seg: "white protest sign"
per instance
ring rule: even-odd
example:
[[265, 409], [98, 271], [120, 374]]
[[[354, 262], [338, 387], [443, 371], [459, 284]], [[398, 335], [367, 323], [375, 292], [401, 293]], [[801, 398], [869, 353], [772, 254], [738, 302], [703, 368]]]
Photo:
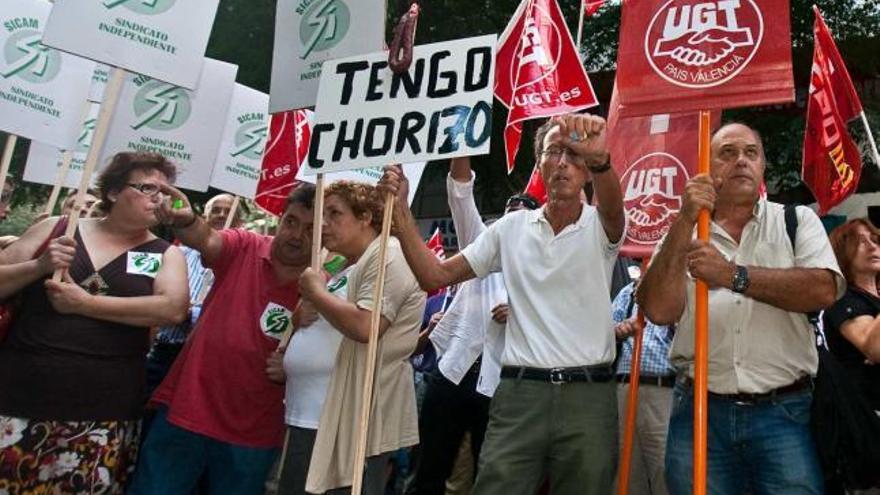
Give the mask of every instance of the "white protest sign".
[[139, 151], [160, 153], [177, 165], [177, 187], [204, 192], [208, 188], [234, 87], [237, 66], [206, 58], [197, 91], [191, 91], [141, 75], [129, 74], [124, 83], [99, 161], [99, 166], [104, 166], [115, 153], [123, 151]]
[[[54, 185], [62, 159], [62, 151], [55, 147], [33, 140], [30, 145], [28, 156], [23, 176], [23, 180], [34, 183], [49, 185]], [[78, 188], [80, 183], [83, 168], [92, 139], [100, 105], [96, 103], [91, 103], [87, 117], [82, 124], [75, 146], [72, 150], [72, 157], [68, 172], [62, 187]]]
[[93, 69], [95, 65], [92, 61], [60, 52], [45, 46], [40, 42], [52, 5], [45, 0], [3, 0], [0, 16], [0, 130], [65, 149], [74, 146], [79, 132], [82, 107], [88, 93]]
[[[376, 167], [374, 168], [349, 170], [331, 173], [325, 175], [325, 184], [330, 184], [334, 182], [342, 180], [366, 183], [372, 185], [377, 185], [383, 174], [382, 167]], [[425, 162], [403, 164], [404, 173], [409, 181], [410, 187], [408, 194], [408, 203], [411, 205], [413, 201], [426, 164]], [[305, 175], [306, 167], [300, 167], [295, 180], [314, 184], [316, 181], [314, 175]]]
[[415, 47], [412, 64], [408, 72], [400, 75], [393, 74], [387, 66], [387, 53], [383, 52], [331, 61], [324, 64], [309, 152], [307, 174], [323, 173], [380, 166], [390, 163], [407, 163], [489, 153], [491, 136], [495, 34]]
[[322, 64], [328, 60], [380, 50], [384, 47], [385, 10], [386, 0], [278, 0], [277, 5], [269, 108], [271, 113], [314, 106], [317, 96]]
[[253, 199], [256, 193], [257, 184], [261, 173], [261, 163], [268, 133], [269, 120], [268, 105], [269, 96], [265, 94], [242, 85], [236, 85], [233, 94], [226, 121], [226, 125], [217, 155], [210, 185], [221, 190], [243, 197]]
[[42, 41], [47, 45], [192, 90], [197, 86], [206, 48], [219, 0], [56, 0]]
[[88, 99], [94, 102], [102, 102], [112, 67], [98, 62], [93, 73], [91, 86]]

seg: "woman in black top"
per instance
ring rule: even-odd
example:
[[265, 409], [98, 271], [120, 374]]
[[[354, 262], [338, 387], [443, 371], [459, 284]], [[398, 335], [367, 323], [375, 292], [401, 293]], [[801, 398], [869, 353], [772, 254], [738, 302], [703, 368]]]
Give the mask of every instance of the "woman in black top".
[[824, 327], [829, 349], [836, 357], [860, 388], [871, 407], [876, 411], [880, 411], [880, 317], [880, 294], [878, 290], [878, 277], [880, 273], [880, 231], [866, 219], [855, 219], [834, 230], [830, 237], [835, 254], [848, 283], [848, 288], [844, 296], [824, 313]]
[[[0, 283], [0, 299], [19, 293], [23, 303], [6, 339], [0, 345], [0, 493], [121, 493], [135, 461], [145, 387], [145, 362], [150, 327], [178, 323], [186, 316], [188, 300], [185, 262], [180, 251], [148, 230], [157, 224], [156, 211], [163, 200], [160, 186], [174, 179], [175, 167], [159, 154], [117, 153], [98, 179], [106, 217], [81, 220], [74, 239], [63, 238], [50, 241], [46, 255], [33, 261], [34, 252], [56, 231], [59, 218], [50, 218], [30, 228], [17, 243], [0, 253], [1, 274], [13, 269], [15, 275]], [[56, 267], [67, 267], [63, 282], [54, 282], [50, 278]]]

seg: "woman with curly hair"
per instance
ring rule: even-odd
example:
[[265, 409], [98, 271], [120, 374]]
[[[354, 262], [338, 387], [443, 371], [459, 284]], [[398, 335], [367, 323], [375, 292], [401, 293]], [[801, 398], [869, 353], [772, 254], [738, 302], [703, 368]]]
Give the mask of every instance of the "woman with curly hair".
[[[62, 232], [67, 218], [49, 218], [30, 228], [17, 242], [0, 254], [0, 265], [17, 271], [15, 277], [1, 284], [0, 299], [19, 293], [22, 305], [6, 339], [0, 345], [0, 493], [121, 493], [136, 459], [145, 390], [145, 358], [149, 343], [149, 327], [182, 322], [186, 315], [188, 303], [185, 262], [179, 250], [149, 231], [158, 223], [156, 212], [162, 200], [161, 186], [175, 179], [175, 167], [160, 154], [118, 153], [97, 179], [106, 216], [99, 219], [82, 219], [74, 239], [65, 237], [49, 240]], [[65, 269], [61, 283], [49, 279], [56, 268]], [[34, 254], [47, 242], [44, 255], [34, 261]]]
[[[300, 278], [301, 295], [313, 304], [320, 315], [343, 335], [321, 414], [306, 487], [309, 493], [349, 494], [359, 418], [362, 405], [362, 394], [372, 313], [375, 307], [374, 292], [378, 272], [379, 236], [383, 214], [382, 197], [374, 186], [350, 182], [337, 182], [327, 188], [324, 208], [323, 239], [325, 247], [344, 256], [354, 265], [348, 277], [347, 301], [330, 294], [320, 273], [307, 269]], [[377, 361], [368, 436], [364, 494], [376, 495], [384, 494], [385, 467], [393, 451], [419, 443], [412, 367], [408, 359], [416, 347], [426, 298], [409, 268], [397, 240], [392, 237], [387, 246], [386, 269], [380, 321]]]

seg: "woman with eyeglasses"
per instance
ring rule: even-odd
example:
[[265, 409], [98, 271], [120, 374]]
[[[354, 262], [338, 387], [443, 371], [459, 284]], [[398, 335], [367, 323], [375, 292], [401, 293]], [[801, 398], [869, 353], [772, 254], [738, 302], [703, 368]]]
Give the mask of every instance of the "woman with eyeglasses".
[[[67, 220], [52, 217], [30, 228], [15, 245], [0, 253], [0, 269], [17, 271], [12, 283], [0, 283], [0, 298], [19, 297], [21, 306], [6, 338], [0, 345], [0, 480], [10, 493], [121, 493], [137, 456], [141, 414], [145, 397], [145, 362], [150, 327], [178, 323], [186, 317], [188, 301], [185, 262], [179, 250], [149, 231], [158, 223], [156, 212], [163, 199], [159, 187], [175, 179], [175, 166], [159, 154], [118, 153], [97, 179], [106, 216], [80, 220], [75, 238], [59, 237]], [[54, 269], [64, 269], [62, 282], [50, 280]], [[37, 250], [45, 253], [33, 260]]]
[[[310, 493], [349, 494], [352, 477], [352, 465], [360, 413], [371, 318], [375, 307], [374, 292], [378, 271], [379, 234], [383, 215], [383, 201], [376, 188], [370, 185], [340, 181], [329, 186], [325, 192], [323, 239], [325, 247], [344, 256], [354, 265], [347, 278], [347, 300], [334, 296], [320, 273], [307, 269], [300, 277], [301, 296], [312, 303], [316, 309], [342, 336], [320, 417], [305, 490]], [[388, 242], [372, 410], [368, 431], [363, 494], [380, 495], [384, 493], [385, 470], [392, 452], [419, 443], [413, 372], [409, 359], [417, 344], [426, 297], [411, 272], [396, 237]]]

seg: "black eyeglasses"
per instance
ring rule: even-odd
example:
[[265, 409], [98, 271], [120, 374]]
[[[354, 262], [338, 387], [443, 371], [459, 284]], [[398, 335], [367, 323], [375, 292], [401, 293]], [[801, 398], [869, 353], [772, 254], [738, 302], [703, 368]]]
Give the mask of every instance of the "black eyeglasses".
[[563, 156], [570, 163], [576, 165], [584, 165], [585, 161], [584, 158], [568, 148], [550, 148], [542, 151], [541, 155], [547, 158], [550, 163], [555, 164], [559, 163]]
[[524, 208], [532, 210], [540, 208], [539, 207], [538, 203], [534, 200], [530, 198], [521, 196], [513, 196], [506, 201], [505, 210], [509, 210], [513, 208], [517, 209], [520, 208]]
[[145, 195], [150, 197], [154, 197], [161, 191], [161, 187], [157, 184], [147, 183], [128, 183], [127, 185], [132, 188]]

